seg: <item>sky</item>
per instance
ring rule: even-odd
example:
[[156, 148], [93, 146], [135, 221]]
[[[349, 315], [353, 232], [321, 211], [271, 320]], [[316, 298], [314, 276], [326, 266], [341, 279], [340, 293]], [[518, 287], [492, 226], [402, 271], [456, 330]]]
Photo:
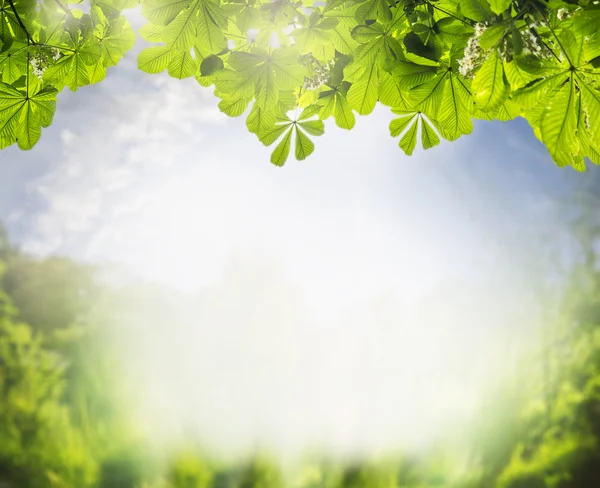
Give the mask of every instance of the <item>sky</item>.
[[[137, 46], [100, 84], [60, 94], [56, 118], [33, 151], [23, 152], [12, 146], [0, 153], [0, 216], [22, 249], [37, 255], [64, 254], [83, 261], [121, 264], [139, 276], [189, 294], [205, 293], [209, 300], [191, 300], [177, 318], [162, 324], [140, 311], [124, 335], [137, 345], [127, 352], [145, 387], [143, 398], [152, 398], [151, 416], [191, 417], [210, 442], [237, 442], [249, 447], [258, 439], [279, 446], [319, 443], [334, 449], [352, 446], [392, 448], [399, 439], [414, 444], [431, 436], [451, 415], [466, 415], [480, 397], [482, 378], [506, 369], [506, 341], [523, 342], [540, 317], [534, 280], [542, 251], [565, 238], [556, 198], [584, 181], [573, 170], [557, 168], [525, 122], [476, 122], [474, 134], [406, 158], [387, 129], [393, 116], [384, 106], [358, 121], [351, 133], [327, 123], [325, 136], [315, 139], [316, 151], [306, 162], [290, 159], [282, 169], [269, 164], [270, 148], [263, 147], [246, 129], [243, 117], [232, 119], [220, 113], [211, 89], [198, 86], [195, 81], [141, 73], [136, 69]], [[444, 409], [440, 409], [439, 392], [445, 392]], [[144, 339], [134, 339], [143, 324]]]

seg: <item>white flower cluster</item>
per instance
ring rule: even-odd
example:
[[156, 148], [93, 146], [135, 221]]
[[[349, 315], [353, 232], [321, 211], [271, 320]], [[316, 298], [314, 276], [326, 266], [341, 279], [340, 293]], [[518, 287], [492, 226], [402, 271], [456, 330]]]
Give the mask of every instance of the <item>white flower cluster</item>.
[[459, 73], [466, 78], [472, 78], [475, 70], [481, 63], [483, 51], [479, 45], [479, 39], [487, 27], [486, 24], [479, 23], [475, 25], [475, 34], [469, 39], [462, 58], [459, 62]]
[[[473, 36], [469, 39], [462, 58], [459, 62], [459, 73], [464, 77], [469, 78], [473, 78], [475, 72], [485, 59], [487, 54], [484, 52], [479, 44], [479, 39], [489, 26], [487, 24], [479, 23], [474, 26], [475, 32]], [[520, 32], [523, 46], [523, 54], [532, 54], [541, 59], [549, 59], [552, 55], [551, 51], [543, 44], [539, 38], [533, 31], [538, 25], [534, 23]], [[510, 60], [514, 54], [513, 43], [510, 38], [505, 37], [497, 47], [498, 53], [502, 60]], [[546, 24], [540, 23], [541, 26]]]
[[[521, 36], [523, 43], [523, 54], [532, 54], [540, 58], [547, 59], [552, 56], [550, 50], [543, 46], [540, 40], [533, 32], [530, 28], [527, 28], [521, 32]], [[537, 27], [535, 23], [530, 27], [534, 28]]]
[[557, 18], [562, 21], [570, 17], [570, 13], [565, 9], [564, 8], [560, 8], [557, 12]]
[[34, 54], [30, 55], [29, 61], [33, 71], [34, 75], [41, 80], [46, 69], [52, 60], [53, 63], [60, 58], [61, 54], [59, 50], [55, 48], [46, 48], [39, 48]]
[[331, 61], [325, 64], [321, 64], [313, 55], [308, 55], [305, 59], [303, 64], [311, 69], [313, 75], [311, 78], [305, 77], [303, 88], [307, 90], [315, 90], [326, 84], [330, 81], [330, 72], [335, 62]]

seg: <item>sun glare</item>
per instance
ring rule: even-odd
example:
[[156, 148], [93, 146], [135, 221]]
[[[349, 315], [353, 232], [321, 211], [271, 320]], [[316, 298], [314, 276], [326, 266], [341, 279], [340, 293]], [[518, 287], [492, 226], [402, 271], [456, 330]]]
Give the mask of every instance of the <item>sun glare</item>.
[[[517, 353], [513, 347], [529, 334], [537, 318], [525, 292], [505, 275], [480, 283], [451, 279], [454, 259], [447, 259], [445, 247], [432, 244], [442, 240], [435, 230], [437, 220], [427, 211], [385, 216], [376, 197], [364, 197], [361, 214], [345, 214], [323, 203], [317, 213], [288, 204], [284, 182], [243, 173], [237, 177], [211, 170], [161, 183], [153, 190], [155, 204], [149, 204], [121, 227], [122, 240], [133, 245], [127, 261], [138, 273], [184, 292], [158, 303], [141, 301], [118, 326], [119, 339], [128, 345], [127, 360], [136, 373], [141, 402], [140, 415], [166, 443], [178, 432], [197, 432], [209, 447], [229, 454], [265, 444], [280, 453], [296, 453], [307, 447], [318, 446], [339, 453], [372, 452], [400, 447], [419, 448], [434, 442], [437, 436], [473, 413], [486, 386], [508, 373]], [[402, 229], [409, 219], [420, 220], [423, 232], [411, 235]], [[495, 303], [510, 299], [513, 306], [501, 310]], [[468, 248], [462, 258], [468, 267]]]

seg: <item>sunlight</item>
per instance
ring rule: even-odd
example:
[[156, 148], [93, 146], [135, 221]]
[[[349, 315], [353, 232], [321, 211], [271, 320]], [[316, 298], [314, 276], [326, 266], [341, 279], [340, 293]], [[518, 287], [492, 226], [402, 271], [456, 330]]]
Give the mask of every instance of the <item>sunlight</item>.
[[[164, 443], [174, 442], [178, 432], [198, 433], [210, 448], [226, 454], [245, 452], [258, 444], [292, 455], [314, 445], [342, 454], [425, 448], [450, 427], [469, 417], [477, 407], [483, 390], [509, 372], [537, 322], [537, 312], [528, 295], [509, 272], [483, 282], [452, 279], [452, 263], [434, 230], [437, 220], [424, 209], [382, 218], [382, 205], [369, 196], [362, 204], [362, 215], [344, 219], [336, 208], [321, 205], [318, 213], [308, 215], [298, 208], [284, 205], [286, 189], [260, 175], [222, 173], [206, 167], [147, 189], [155, 198], [118, 228], [122, 239], [132, 247], [127, 264], [142, 275], [187, 293], [157, 301], [140, 300], [117, 326], [120, 341], [127, 344], [127, 361], [138, 377], [141, 416]], [[403, 219], [421, 220], [424, 231], [412, 237], [398, 226]], [[502, 300], [511, 300], [511, 308], [499, 309]], [[335, 230], [328, 227], [335, 217], [339, 220]], [[352, 238], [360, 227], [361, 241]], [[398, 236], [389, 232], [396, 225]]]

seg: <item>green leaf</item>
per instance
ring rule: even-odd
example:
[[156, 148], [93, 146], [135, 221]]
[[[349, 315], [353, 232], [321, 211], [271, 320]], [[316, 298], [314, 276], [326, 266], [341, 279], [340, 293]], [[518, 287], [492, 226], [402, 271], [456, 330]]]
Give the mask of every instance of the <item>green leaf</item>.
[[416, 120], [414, 119], [418, 116], [418, 112], [410, 112], [406, 113], [402, 113], [401, 117], [394, 119], [390, 122], [389, 129], [391, 137], [396, 137], [403, 133], [406, 128], [410, 124]]
[[573, 28], [575, 29], [583, 35], [591, 35], [600, 31], [600, 9], [596, 8], [589, 8], [585, 9], [581, 9], [573, 14]]
[[309, 120], [297, 122], [297, 125], [301, 127], [304, 131], [311, 135], [316, 136], [320, 136], [324, 134], [324, 123], [320, 120]]
[[488, 0], [492, 11], [493, 12], [498, 15], [502, 14], [503, 12], [509, 8], [512, 2], [512, 0]]
[[291, 144], [292, 129], [290, 127], [284, 137], [276, 147], [272, 153], [270, 160], [274, 165], [279, 166], [283, 166], [285, 163], [289, 155]]
[[224, 68], [224, 64], [222, 59], [220, 57], [212, 55], [202, 60], [200, 67], [200, 71], [202, 76], [209, 76], [218, 71]]
[[485, 51], [489, 50], [496, 46], [506, 33], [506, 26], [503, 24], [499, 24], [497, 25], [491, 26], [485, 29], [479, 38], [479, 46]]
[[170, 62], [168, 66], [168, 74], [172, 77], [179, 79], [182, 79], [194, 76], [196, 73], [198, 68], [196, 62], [191, 56], [190, 52], [180, 52]]
[[142, 5], [142, 13], [144, 17], [154, 24], [164, 26], [168, 24], [176, 18], [180, 12], [187, 8], [190, 4], [190, 0], [143, 0]]
[[417, 34], [413, 32], [406, 34], [403, 40], [404, 45], [407, 51], [421, 57], [435, 61], [439, 60], [442, 54], [441, 44], [434, 42], [435, 37], [431, 38], [432, 42], [425, 44]]
[[226, 47], [226, 43], [221, 24], [228, 22], [223, 19], [223, 13], [219, 5], [210, 0], [201, 0], [200, 8], [198, 12], [198, 20], [196, 25], [198, 44], [203, 54], [218, 54]]
[[405, 61], [398, 61], [395, 65], [392, 73], [396, 79], [401, 90], [407, 91], [430, 80], [436, 76], [437, 68], [432, 66], [427, 66]]
[[415, 121], [411, 126], [405, 133], [400, 140], [399, 144], [400, 148], [404, 151], [406, 155], [411, 156], [416, 146], [418, 125]]
[[383, 22], [388, 22], [392, 20], [392, 14], [387, 0], [367, 0], [362, 2], [356, 11], [355, 18], [360, 24], [366, 20], [376, 20], [378, 19]]
[[31, 149], [39, 140], [41, 133], [41, 127], [46, 127], [50, 125], [56, 108], [56, 99], [57, 89], [45, 89], [40, 91], [36, 88], [28, 93], [20, 91], [5, 83], [0, 83], [0, 146], [3, 148], [17, 142], [20, 149], [25, 150]]
[[566, 80], [567, 75], [564, 72], [532, 83], [518, 90], [512, 95], [512, 99], [523, 109], [529, 109], [535, 106], [550, 93], [553, 91]]
[[348, 92], [347, 98], [349, 103], [352, 108], [362, 115], [367, 115], [373, 111], [377, 103], [378, 85], [378, 73], [376, 65], [372, 65], [365, 75], [353, 83]]
[[139, 53], [138, 60], [138, 68], [146, 73], [155, 74], [166, 70], [174, 56], [174, 52], [169, 48], [165, 46], [148, 47]]
[[424, 117], [421, 117], [421, 135], [422, 145], [425, 150], [429, 149], [440, 144], [440, 139], [432, 126], [426, 121]]
[[450, 76], [447, 81], [439, 111], [435, 119], [438, 123], [440, 132], [445, 139], [454, 140], [465, 134], [471, 134], [473, 127], [471, 116], [471, 95], [462, 82], [455, 76]]
[[201, 0], [194, 0], [186, 9], [179, 13], [179, 15], [164, 28], [162, 37], [167, 46], [174, 50], [189, 50], [193, 45], [196, 34], [197, 25], [196, 24], [197, 14], [202, 5]]
[[399, 83], [395, 77], [389, 73], [382, 71], [380, 74], [380, 81], [378, 91], [380, 103], [389, 107], [402, 108], [408, 110], [408, 103], [406, 99], [406, 94], [401, 89]]
[[492, 14], [490, 6], [486, 0], [461, 0], [459, 6], [461, 13], [467, 18], [479, 22], [481, 22], [489, 20]]
[[410, 92], [410, 101], [412, 105], [418, 108], [429, 116], [435, 118], [441, 105], [444, 95], [444, 89], [448, 73], [444, 72], [439, 74], [434, 78], [414, 88]]
[[339, 93], [335, 93], [335, 104], [333, 113], [336, 125], [341, 128], [349, 130], [353, 128], [355, 124], [355, 117], [353, 112], [349, 104], [344, 96]]
[[314, 150], [314, 145], [312, 141], [303, 133], [297, 125], [296, 126], [295, 155], [297, 160], [303, 160], [307, 158]]
[[497, 52], [493, 51], [488, 57], [476, 74], [472, 86], [475, 101], [479, 109], [484, 110], [493, 110], [503, 103], [509, 94], [509, 88], [505, 79], [503, 66], [503, 62]]
[[157, 43], [162, 42], [162, 35], [164, 28], [161, 26], [149, 23], [142, 26], [139, 30], [140, 37], [145, 40], [149, 42]]
[[246, 121], [246, 124], [249, 131], [257, 135], [260, 139], [261, 135], [272, 129], [275, 122], [274, 113], [261, 109], [258, 105], [254, 104]]
[[358, 25], [351, 31], [351, 35], [353, 39], [361, 43], [361, 44], [370, 42], [382, 36], [384, 32], [381, 24], [376, 23], [368, 26], [366, 25]]
[[577, 83], [578, 84], [589, 123], [589, 131], [593, 140], [596, 145], [600, 145], [600, 124], [597, 122], [600, 121], [600, 93], [598, 89], [592, 85], [584, 82]]
[[231, 117], [238, 117], [244, 113], [249, 103], [247, 99], [240, 98], [238, 99], [224, 99], [219, 102], [218, 106], [221, 111], [227, 115]]
[[579, 145], [576, 135], [577, 123], [575, 101], [575, 87], [572, 78], [569, 82], [564, 84], [548, 101], [547, 107], [542, 117], [540, 128], [542, 140], [546, 145], [551, 155], [558, 161], [566, 161], [570, 154], [578, 153]]
[[28, 68], [26, 45], [14, 42], [10, 49], [0, 53], [0, 70], [2, 74], [1, 78], [2, 82], [11, 84], [18, 80], [21, 76], [27, 72]]

